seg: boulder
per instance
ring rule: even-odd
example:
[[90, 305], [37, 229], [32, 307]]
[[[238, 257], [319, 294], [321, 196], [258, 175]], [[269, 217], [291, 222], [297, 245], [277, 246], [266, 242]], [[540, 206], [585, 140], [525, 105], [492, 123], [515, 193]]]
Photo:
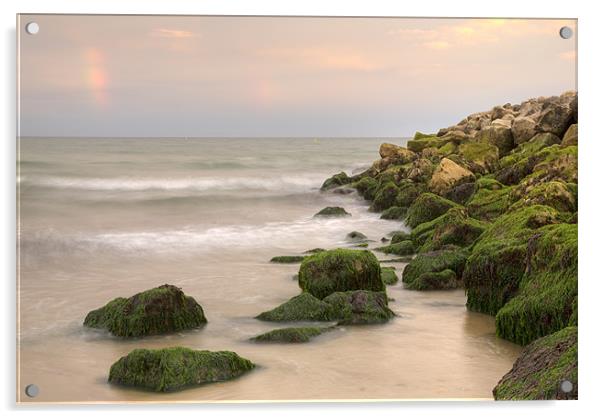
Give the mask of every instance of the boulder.
[[344, 172], [339, 172], [341, 173], [336, 174], [329, 178], [322, 184], [321, 189], [323, 191], [351, 183], [354, 180]]
[[346, 237], [347, 241], [352, 242], [364, 242], [368, 240], [367, 236], [360, 232], [356, 231], [351, 231], [353, 232], [348, 233]]
[[325, 303], [329, 304], [332, 318], [337, 319], [339, 325], [375, 324], [387, 322], [396, 315], [388, 308], [388, 299], [385, 292], [375, 292], [363, 290], [355, 290], [357, 291], [338, 292], [332, 293], [324, 299]]
[[354, 184], [354, 186], [360, 195], [361, 195], [367, 200], [373, 200], [376, 194], [378, 187], [378, 181], [371, 177], [364, 177]]
[[[557, 332], [539, 339], [525, 347], [511, 369], [500, 381], [493, 390], [493, 395], [496, 400], [578, 400], [578, 334], [577, 327], [567, 327]], [[571, 385], [567, 392], [561, 388], [563, 381], [568, 381]]]
[[576, 146], [578, 145], [578, 124], [572, 124], [567, 130], [564, 135], [561, 143], [561, 147]]
[[455, 187], [461, 184], [475, 181], [474, 174], [451, 160], [446, 158], [443, 158], [435, 170], [429, 183], [429, 190], [434, 193], [443, 196], [449, 192]]
[[393, 206], [382, 212], [380, 219], [394, 220], [401, 220], [405, 218], [407, 213], [407, 209], [408, 208], [404, 207]]
[[395, 268], [393, 267], [381, 267], [381, 278], [384, 284], [387, 285], [393, 285], [397, 283], [398, 282], [398, 278], [395, 272]]
[[314, 215], [314, 217], [336, 217], [348, 216], [352, 215], [348, 213], [344, 208], [340, 207], [326, 207], [324, 208]]
[[305, 257], [306, 256], [276, 256], [270, 259], [271, 264], [272, 263], [279, 263], [283, 264], [292, 263], [299, 263], [303, 261]]
[[510, 121], [507, 122], [507, 126], [501, 123], [496, 121], [496, 123], [483, 129], [477, 134], [476, 139], [478, 142], [482, 142], [490, 144], [496, 147], [499, 151], [499, 156], [502, 157], [509, 153], [515, 146], [513, 135], [510, 125]]
[[412, 162], [411, 166], [408, 170], [406, 174], [407, 179], [417, 183], [424, 182], [428, 182], [432, 175], [434, 171], [435, 167], [434, 163], [428, 159], [424, 158], [420, 158]]
[[399, 192], [399, 189], [394, 182], [391, 181], [386, 183], [383, 187], [379, 188], [378, 192], [374, 198], [372, 205], [370, 206], [370, 210], [375, 211], [382, 211], [394, 206], [397, 196]]
[[454, 187], [445, 194], [444, 197], [458, 204], [463, 205], [472, 197], [476, 189], [476, 182], [466, 182], [458, 185]]
[[416, 253], [414, 243], [410, 240], [406, 240], [385, 246], [376, 248], [375, 250], [382, 252], [386, 254], [393, 254], [401, 256], [410, 255]]
[[537, 121], [537, 128], [538, 132], [548, 132], [560, 137], [561, 137], [573, 121], [574, 111], [568, 103], [563, 103], [552, 100], [545, 103]]
[[514, 141], [517, 144], [521, 144], [527, 142], [537, 134], [536, 125], [537, 127], [535, 120], [530, 117], [526, 116], [519, 116], [512, 121], [511, 129]]
[[276, 329], [259, 335], [250, 339], [258, 342], [277, 343], [304, 343], [309, 342], [312, 338], [332, 329], [331, 328], [315, 327], [291, 327], [287, 328]]
[[451, 208], [458, 206], [456, 203], [431, 193], [424, 193], [419, 196], [409, 208], [406, 223], [409, 227], [413, 228], [425, 222], [430, 221], [442, 215]]
[[404, 147], [399, 146], [388, 143], [384, 143], [380, 145], [379, 153], [382, 159], [388, 159], [396, 164], [403, 164], [408, 163], [416, 159], [416, 154], [410, 150]]
[[138, 337], [176, 332], [201, 327], [207, 322], [202, 308], [193, 297], [186, 296], [179, 287], [167, 284], [134, 295], [128, 298], [116, 298], [104, 306], [88, 313], [84, 321], [84, 326], [108, 330], [113, 335], [123, 337]]
[[420, 183], [416, 183], [409, 181], [404, 181], [399, 184], [399, 192], [395, 202], [395, 206], [406, 208], [410, 206], [423, 192], [426, 192], [426, 188], [424, 184]]
[[510, 196], [513, 190], [513, 187], [506, 186], [491, 177], [481, 177], [475, 184], [475, 191], [471, 197], [466, 203], [466, 207], [470, 216], [476, 219], [484, 221], [490, 221], [505, 213], [512, 203]]
[[458, 150], [459, 154], [464, 160], [472, 172], [476, 173], [485, 174], [493, 172], [498, 168], [499, 154], [497, 147], [491, 144], [482, 142], [468, 142], [460, 145]]
[[562, 181], [551, 181], [537, 184], [526, 193], [518, 196], [511, 194], [514, 199], [519, 198], [509, 209], [512, 210], [522, 207], [532, 205], [546, 205], [555, 209], [561, 212], [573, 212], [577, 210], [576, 185], [572, 188], [566, 183]]
[[329, 321], [330, 317], [329, 306], [321, 300], [305, 292], [292, 298], [288, 301], [273, 309], [259, 314], [256, 318], [260, 320], [269, 321], [285, 322], [298, 321]]
[[252, 362], [239, 356], [235, 352], [223, 351], [214, 352], [194, 350], [181, 347], [159, 349], [135, 349], [126, 356], [122, 357], [111, 366], [108, 381], [113, 384], [128, 386], [159, 392], [170, 392], [204, 384], [229, 380], [238, 377], [256, 367]]
[[368, 250], [335, 249], [313, 255], [305, 259], [301, 265], [299, 272], [299, 285], [303, 291], [307, 292], [318, 298], [322, 299], [334, 292], [341, 291], [359, 290], [384, 291], [384, 285], [380, 277], [380, 266], [377, 258]]
[[468, 252], [464, 250], [442, 250], [440, 251], [430, 252], [419, 254], [405, 266], [402, 276], [402, 281], [408, 289], [420, 290], [447, 289], [456, 288], [461, 286], [461, 280], [464, 267], [468, 256]]

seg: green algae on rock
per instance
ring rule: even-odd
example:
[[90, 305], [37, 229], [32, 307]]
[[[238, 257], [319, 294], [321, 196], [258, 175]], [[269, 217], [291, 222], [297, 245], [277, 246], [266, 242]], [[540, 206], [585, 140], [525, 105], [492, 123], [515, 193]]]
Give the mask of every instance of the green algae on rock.
[[374, 250], [382, 252], [386, 254], [393, 254], [397, 255], [402, 256], [410, 255], [416, 253], [414, 243], [410, 240], [404, 240], [406, 241], [397, 242], [389, 245], [376, 248]]
[[406, 224], [410, 227], [413, 228], [421, 224], [432, 220], [442, 215], [451, 208], [459, 206], [458, 204], [432, 193], [423, 193], [415, 200], [409, 208], [406, 220]]
[[[500, 381], [493, 390], [493, 395], [496, 400], [551, 400], [558, 399], [562, 400], [571, 399], [576, 400], [578, 396], [578, 336], [577, 327], [567, 327], [555, 333], [541, 338], [525, 347], [511, 369]], [[564, 381], [568, 381], [572, 385], [569, 392], [564, 392], [561, 386]]]
[[281, 343], [304, 343], [309, 342], [312, 338], [333, 329], [322, 327], [291, 327], [287, 328], [275, 329], [250, 339], [258, 342]]
[[420, 290], [457, 288], [460, 284], [464, 268], [468, 255], [468, 251], [464, 250], [441, 250], [437, 251], [419, 254], [405, 266], [402, 276], [402, 281], [408, 289]]
[[292, 298], [288, 301], [273, 309], [259, 314], [256, 318], [260, 320], [285, 322], [290, 321], [330, 321], [329, 305], [325, 303], [321, 300], [306, 292], [299, 295]]
[[135, 349], [126, 356], [122, 357], [111, 366], [108, 381], [111, 383], [145, 389], [157, 392], [171, 392], [198, 385], [229, 380], [238, 377], [256, 367], [252, 362], [230, 351], [221, 351], [215, 352], [194, 350], [182, 347], [160, 349]]
[[349, 232], [346, 236], [347, 241], [354, 242], [364, 242], [368, 239], [366, 235], [360, 232], [356, 231]]
[[348, 213], [344, 208], [340, 207], [326, 207], [324, 208], [314, 215], [314, 217], [332, 217], [348, 216], [352, 215]]
[[381, 267], [381, 278], [384, 284], [387, 285], [393, 285], [397, 283], [398, 282], [398, 278], [394, 267]]
[[375, 179], [371, 177], [367, 176], [362, 178], [357, 182], [353, 184], [353, 185], [361, 196], [362, 196], [367, 200], [373, 200], [376, 194], [378, 187], [379, 182]]
[[399, 193], [399, 189], [394, 182], [391, 181], [386, 183], [383, 187], [379, 189], [376, 195], [370, 208], [373, 211], [382, 211], [394, 206], [397, 196]]
[[331, 318], [337, 320], [339, 325], [351, 325], [372, 324], [385, 323], [396, 315], [388, 308], [388, 299], [385, 292], [377, 292], [362, 290], [354, 290], [356, 291], [336, 292], [329, 295], [324, 300], [330, 307]]
[[481, 177], [475, 184], [475, 191], [471, 198], [467, 201], [466, 206], [470, 216], [479, 220], [488, 221], [495, 219], [505, 213], [511, 205], [510, 195], [514, 187], [506, 186], [491, 177]]
[[354, 180], [348, 176], [345, 172], [341, 172], [334, 175], [325, 181], [324, 182], [321, 187], [321, 190], [325, 191], [336, 187], [346, 185], [352, 182]]
[[283, 264], [294, 263], [299, 263], [303, 261], [306, 256], [276, 256], [270, 259], [271, 264], [272, 263], [279, 263]]
[[184, 294], [180, 288], [167, 284], [134, 295], [128, 298], [116, 298], [103, 307], [92, 311], [85, 317], [84, 326], [108, 330], [113, 335], [123, 337], [137, 337], [175, 332], [197, 328], [203, 325], [207, 322], [201, 306], [191, 297]]
[[380, 218], [382, 219], [391, 220], [401, 220], [405, 218], [407, 214], [407, 208], [405, 207], [393, 206], [383, 211]]
[[322, 252], [326, 250], [327, 249], [319, 248], [314, 248], [307, 250], [302, 253], [307, 254], [313, 254]]
[[321, 299], [337, 291], [363, 290], [384, 291], [384, 285], [380, 277], [380, 264], [372, 252], [365, 250], [335, 249], [313, 255], [307, 258], [302, 262], [299, 272], [299, 285], [301, 289]]

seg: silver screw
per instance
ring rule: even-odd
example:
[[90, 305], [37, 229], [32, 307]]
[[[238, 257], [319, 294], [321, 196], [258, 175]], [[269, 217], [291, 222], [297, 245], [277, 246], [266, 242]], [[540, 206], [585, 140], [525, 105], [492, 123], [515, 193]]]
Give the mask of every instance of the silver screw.
[[39, 393], [39, 389], [37, 385], [33, 384], [30, 384], [25, 387], [25, 393], [28, 397], [32, 398], [36, 397]]
[[573, 385], [571, 381], [567, 380], [563, 380], [560, 385], [560, 389], [565, 393], [570, 393], [573, 389]]
[[573, 34], [573, 30], [569, 27], [567, 26], [563, 26], [565, 27], [561, 27], [559, 33], [561, 38], [565, 39], [569, 39], [571, 38]]

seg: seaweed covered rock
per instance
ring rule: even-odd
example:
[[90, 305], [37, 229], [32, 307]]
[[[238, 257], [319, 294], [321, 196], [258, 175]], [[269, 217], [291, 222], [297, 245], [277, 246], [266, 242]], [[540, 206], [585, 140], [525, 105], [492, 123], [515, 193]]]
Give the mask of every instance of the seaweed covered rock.
[[308, 342], [313, 338], [331, 329], [330, 328], [314, 327], [291, 327], [287, 328], [276, 329], [257, 336], [251, 339], [258, 342], [283, 343], [304, 343]]
[[406, 178], [411, 181], [415, 183], [427, 183], [431, 178], [435, 170], [435, 164], [431, 160], [424, 158], [420, 158], [412, 162], [406, 173]]
[[382, 252], [386, 254], [393, 254], [401, 256], [410, 255], [416, 253], [414, 243], [410, 240], [404, 240], [406, 241], [397, 242], [389, 245], [376, 248], [375, 250]]
[[353, 179], [344, 172], [339, 172], [341, 173], [336, 174], [324, 181], [321, 187], [323, 191], [331, 189], [351, 183]]
[[85, 317], [84, 326], [108, 330], [113, 335], [123, 337], [137, 337], [175, 332], [201, 327], [207, 322], [202, 307], [191, 297], [184, 294], [180, 288], [167, 284], [134, 295], [128, 298], [117, 298], [100, 308], [92, 311]]
[[459, 206], [455, 203], [432, 193], [423, 193], [415, 200], [409, 208], [406, 220], [406, 224], [410, 227], [414, 228], [420, 224], [430, 221], [442, 215], [451, 208]]
[[302, 253], [307, 254], [313, 254], [322, 252], [326, 250], [327, 249], [321, 248], [313, 248], [308, 250], [307, 250]]
[[517, 293], [521, 281], [526, 269], [527, 243], [536, 230], [546, 225], [558, 223], [562, 221], [557, 211], [550, 207], [536, 205], [522, 208], [499, 217], [484, 231], [473, 246], [471, 254], [466, 263], [463, 278], [467, 294], [467, 307], [472, 310], [494, 315]]
[[401, 220], [405, 218], [407, 214], [407, 208], [403, 207], [395, 206], [393, 206], [383, 211], [380, 218], [382, 219], [393, 220]]
[[406, 286], [406, 288], [417, 290], [446, 289], [455, 288], [461, 285], [461, 280], [464, 268], [468, 255], [467, 250], [441, 250], [419, 254], [405, 266], [402, 276], [402, 281]]
[[314, 215], [314, 217], [336, 217], [348, 216], [352, 215], [348, 213], [344, 208], [340, 207], [326, 207], [324, 208]]
[[[577, 200], [575, 195], [576, 191], [576, 185], [572, 188], [566, 183], [562, 181], [552, 181], [540, 183], [534, 186], [524, 195], [519, 198], [510, 208], [510, 210], [525, 206], [538, 204], [539, 205], [547, 205], [561, 212], [574, 212], [577, 208]], [[515, 193], [510, 196], [516, 198]]]
[[424, 149], [433, 147], [438, 148], [446, 144], [449, 140], [438, 137], [435, 135], [428, 135], [417, 132], [416, 133], [413, 139], [407, 142], [407, 148], [416, 153], [421, 153]]
[[412, 240], [412, 234], [404, 231], [397, 231], [392, 233], [391, 240], [391, 244], [399, 243], [404, 241], [411, 240]]
[[[577, 327], [567, 327], [557, 332], [539, 339], [525, 347], [509, 372], [504, 376], [493, 390], [493, 395], [496, 400], [562, 400], [571, 399], [576, 400], [578, 396], [578, 336]], [[572, 385], [563, 390], [561, 385], [566, 380]]]
[[272, 258], [271, 257], [270, 262], [273, 263], [287, 264], [290, 263], [299, 263], [303, 261], [305, 257], [306, 256], [276, 256]]
[[527, 172], [533, 168], [537, 160], [528, 160], [543, 149], [552, 145], [560, 143], [560, 138], [550, 133], [541, 133], [536, 135], [527, 142], [521, 144], [510, 153], [500, 160], [500, 166], [503, 170], [499, 177], [507, 177], [511, 183], [505, 182], [502, 183], [515, 184], [525, 176], [520, 176], [521, 172]]
[[368, 250], [335, 249], [313, 255], [305, 259], [301, 265], [299, 272], [299, 285], [301, 289], [321, 299], [337, 291], [363, 290], [384, 291], [384, 285], [380, 277], [380, 265], [377, 258]]
[[498, 148], [500, 157], [504, 156], [510, 152], [515, 146], [513, 134], [510, 125], [510, 120], [507, 125], [492, 123], [492, 125], [482, 128], [476, 136], [476, 141], [488, 143]]
[[361, 196], [362, 196], [367, 200], [373, 200], [376, 194], [378, 187], [379, 182], [375, 178], [366, 176], [362, 178], [357, 182], [353, 185]]
[[391, 181], [386, 183], [383, 187], [379, 189], [376, 195], [370, 208], [373, 211], [382, 211], [387, 209], [391, 207], [395, 204], [397, 196], [399, 192], [398, 188], [394, 182]]
[[346, 240], [350, 242], [364, 242], [368, 239], [366, 235], [360, 232], [356, 231], [351, 231], [353, 232], [348, 233], [346, 237]]
[[488, 143], [472, 142], [467, 142], [460, 145], [458, 149], [458, 153], [464, 160], [465, 164], [469, 166], [470, 170], [475, 173], [485, 174], [493, 172], [498, 168], [499, 154], [497, 147]]
[[488, 221], [493, 220], [506, 212], [512, 203], [510, 199], [510, 194], [514, 191], [512, 187], [504, 185], [498, 181], [489, 177], [481, 177], [475, 184], [475, 192], [467, 202], [466, 207], [470, 216], [479, 220]]
[[411, 232], [411, 237], [419, 252], [423, 252], [441, 249], [452, 245], [462, 247], [466, 247], [474, 243], [486, 228], [486, 224], [469, 216], [467, 210], [462, 207], [453, 207], [444, 214], [431, 221], [419, 225]]
[[453, 190], [457, 186], [466, 183], [474, 181], [475, 177], [473, 173], [449, 159], [443, 158], [435, 170], [429, 182], [429, 190], [434, 193], [443, 196]]
[[398, 278], [394, 267], [381, 267], [381, 278], [384, 284], [387, 285], [393, 285], [397, 283], [398, 282]]
[[256, 318], [260, 320], [285, 322], [290, 321], [329, 321], [330, 317], [329, 306], [321, 300], [308, 293], [304, 292], [299, 295], [292, 298], [288, 301], [273, 309], [259, 314]]
[[338, 320], [338, 324], [345, 325], [370, 324], [382, 323], [386, 322], [395, 316], [388, 306], [388, 301], [386, 293], [382, 292], [375, 292], [363, 290], [355, 290], [357, 291], [337, 292], [333, 293], [324, 299], [325, 303], [329, 304], [332, 318]]
[[561, 143], [561, 147], [576, 146], [578, 145], [578, 124], [572, 124], [567, 130], [564, 135]]
[[395, 202], [395, 206], [406, 208], [410, 206], [423, 192], [426, 192], [426, 188], [424, 184], [420, 183], [416, 183], [409, 181], [404, 181], [399, 183], [399, 192]]
[[250, 361], [239, 356], [235, 352], [223, 351], [214, 352], [194, 350], [181, 347], [159, 349], [136, 349], [120, 359], [111, 366], [109, 376], [109, 383], [145, 389], [157, 392], [169, 392], [203, 384], [229, 380], [238, 377], [254, 368], [254, 364]]
[[406, 148], [392, 144], [388, 143], [382, 143], [379, 149], [379, 153], [382, 159], [387, 161], [386, 165], [394, 164], [398, 165], [402, 165], [410, 162], [416, 159], [416, 154]]
[[545, 226], [537, 230], [528, 240], [525, 261], [525, 272], [520, 281], [520, 285], [514, 296], [496, 314], [496, 333], [505, 339], [524, 345], [538, 338], [557, 331], [569, 325], [573, 314], [576, 309], [578, 251], [577, 224], [555, 224]]

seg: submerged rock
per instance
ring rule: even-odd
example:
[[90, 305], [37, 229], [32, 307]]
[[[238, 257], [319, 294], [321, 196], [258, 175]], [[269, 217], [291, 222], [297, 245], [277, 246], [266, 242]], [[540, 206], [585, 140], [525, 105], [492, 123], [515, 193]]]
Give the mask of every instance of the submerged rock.
[[84, 326], [95, 328], [106, 329], [115, 336], [126, 337], [136, 337], [168, 333], [197, 328], [203, 325], [207, 322], [201, 306], [191, 297], [184, 294], [180, 288], [167, 284], [134, 295], [128, 298], [116, 298], [103, 307], [90, 312], [85, 318]]
[[271, 264], [272, 263], [279, 263], [283, 264], [290, 263], [299, 263], [303, 261], [306, 256], [276, 256], [270, 259]]
[[416, 253], [414, 243], [410, 240], [406, 240], [404, 241], [398, 242], [385, 246], [376, 248], [375, 250], [382, 252], [386, 254], [393, 254], [397, 255], [402, 256], [410, 255]]
[[302, 290], [308, 292], [318, 298], [323, 298], [337, 291], [362, 290], [383, 291], [384, 285], [380, 277], [380, 266], [376, 257], [368, 250], [335, 249], [313, 255], [304, 260], [299, 271], [299, 284]]
[[269, 321], [330, 321], [330, 316], [329, 305], [308, 293], [305, 292], [292, 298], [288, 301], [273, 309], [259, 314], [256, 318], [260, 320]]
[[328, 190], [336, 187], [346, 185], [352, 182], [352, 178], [348, 176], [345, 172], [341, 172], [334, 175], [325, 181], [321, 187], [322, 191]]
[[181, 347], [160, 349], [136, 349], [120, 359], [111, 366], [109, 377], [110, 383], [140, 388], [158, 392], [169, 392], [203, 384], [229, 380], [237, 377], [253, 369], [255, 365], [250, 361], [239, 356], [235, 352], [223, 351], [214, 352], [193, 350]]
[[287, 343], [304, 343], [309, 341], [314, 337], [333, 329], [329, 328], [317, 327], [291, 327], [287, 328], [276, 329], [257, 336], [251, 339], [252, 340], [260, 342]]
[[314, 217], [330, 217], [349, 216], [351, 215], [344, 208], [340, 207], [326, 207], [324, 208], [314, 215]]
[[367, 240], [367, 236], [360, 232], [356, 231], [351, 231], [353, 232], [348, 233], [346, 237], [347, 241], [354, 242], [363, 242]]
[[338, 320], [338, 324], [345, 325], [366, 324], [385, 323], [396, 315], [388, 308], [388, 300], [385, 292], [374, 292], [363, 290], [355, 290], [357, 291], [337, 292], [333, 293], [324, 299], [324, 302], [330, 305], [331, 318]]
[[307, 250], [304, 252], [302, 253], [309, 254], [313, 254], [322, 252], [326, 250], [327, 249], [319, 248], [315, 248]]
[[[500, 381], [493, 390], [495, 400], [564, 400], [569, 399], [576, 400], [578, 396], [578, 370], [577, 366], [578, 342], [578, 336], [577, 327], [567, 327], [555, 333], [539, 339], [526, 346], [512, 368]], [[562, 385], [564, 381], [568, 381], [570, 385], [564, 391]]]

